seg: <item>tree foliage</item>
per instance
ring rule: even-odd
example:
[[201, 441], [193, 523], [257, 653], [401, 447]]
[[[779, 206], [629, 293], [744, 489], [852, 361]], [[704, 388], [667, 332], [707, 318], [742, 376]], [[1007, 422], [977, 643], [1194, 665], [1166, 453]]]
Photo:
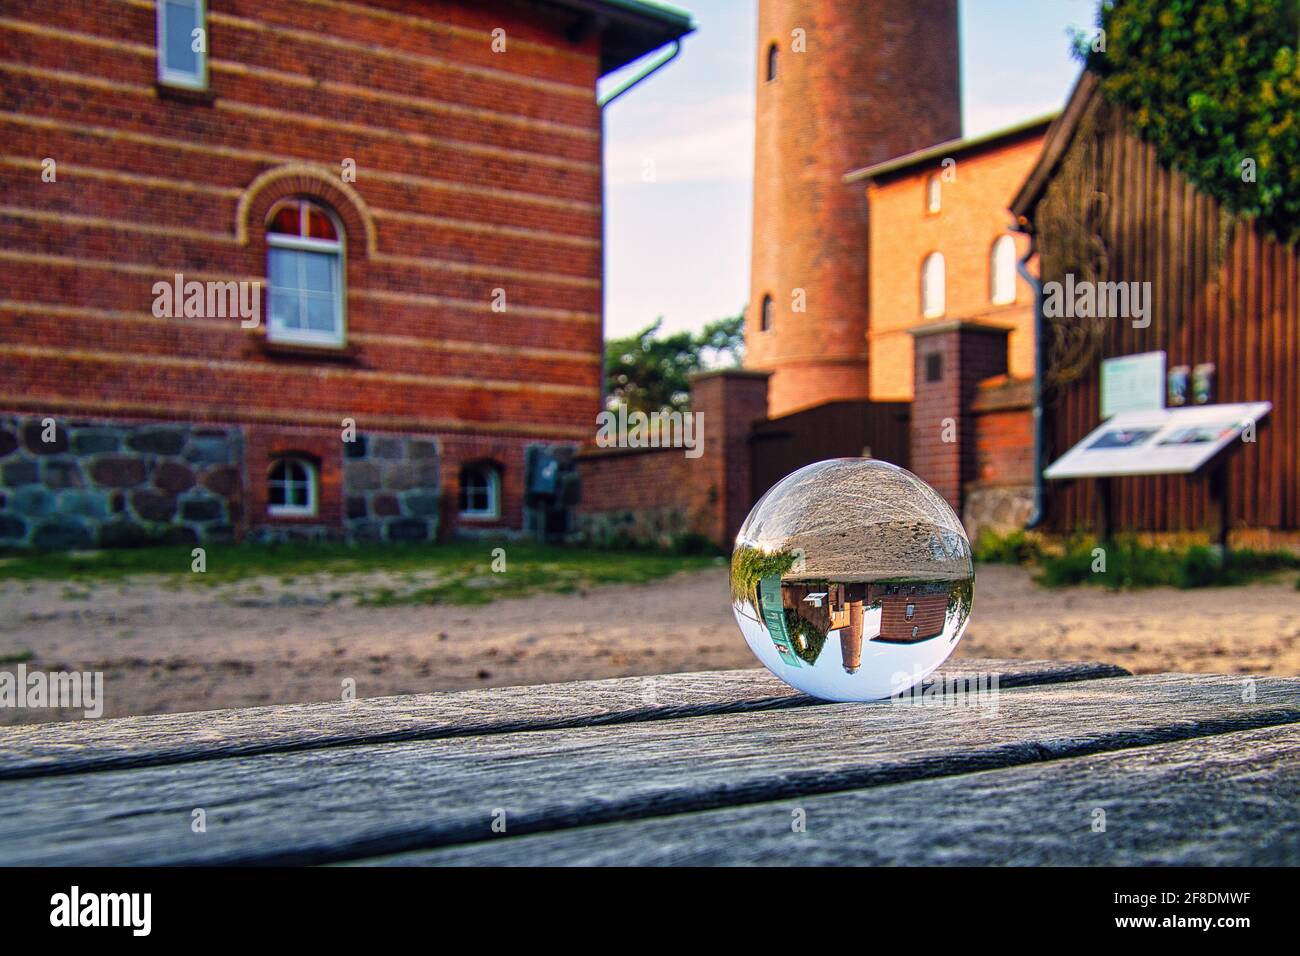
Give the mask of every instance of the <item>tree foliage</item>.
[[606, 392], [611, 404], [626, 404], [630, 411], [688, 410], [690, 403], [690, 375], [708, 368], [738, 366], [743, 353], [743, 314], [710, 322], [698, 333], [684, 331], [661, 336], [662, 318], [629, 337], [609, 340], [606, 345]]
[[1256, 218], [1263, 229], [1290, 243], [1300, 237], [1300, 56], [1300, 0], [1106, 0], [1099, 8], [1098, 22], [1105, 44], [1083, 36], [1076, 37], [1076, 51], [1101, 78], [1104, 96], [1130, 109], [1137, 134], [1155, 147], [1162, 162], [1183, 171], [1196, 185], [1239, 214]]

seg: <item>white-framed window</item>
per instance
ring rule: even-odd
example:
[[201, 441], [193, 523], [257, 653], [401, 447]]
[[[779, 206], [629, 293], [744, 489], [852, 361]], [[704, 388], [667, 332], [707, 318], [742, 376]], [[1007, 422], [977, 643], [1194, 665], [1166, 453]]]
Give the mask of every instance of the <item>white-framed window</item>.
[[922, 311], [925, 318], [941, 318], [945, 312], [945, 263], [943, 255], [937, 251], [926, 256], [922, 268]]
[[268, 472], [268, 514], [275, 516], [314, 516], [317, 512], [317, 476], [315, 467], [310, 461], [299, 457], [287, 456], [274, 459]]
[[497, 467], [487, 462], [466, 464], [461, 470], [459, 486], [459, 513], [462, 518], [483, 520], [499, 518], [500, 514], [500, 473]]
[[941, 211], [942, 195], [942, 184], [939, 174], [932, 174], [927, 178], [925, 190], [926, 211], [930, 214], [936, 214]]
[[774, 301], [771, 295], [765, 295], [762, 301], [760, 317], [760, 330], [765, 332], [772, 329], [774, 320]]
[[208, 83], [207, 68], [207, 34], [205, 0], [157, 0], [157, 40], [158, 80], [164, 84], [194, 89], [205, 89]]
[[1003, 235], [994, 242], [991, 253], [991, 303], [1002, 305], [1013, 303], [1016, 298], [1016, 251], [1014, 238], [1009, 235]]
[[267, 335], [271, 341], [340, 347], [345, 341], [344, 270], [344, 235], [334, 215], [316, 203], [301, 198], [281, 201], [271, 211], [267, 224], [269, 308]]

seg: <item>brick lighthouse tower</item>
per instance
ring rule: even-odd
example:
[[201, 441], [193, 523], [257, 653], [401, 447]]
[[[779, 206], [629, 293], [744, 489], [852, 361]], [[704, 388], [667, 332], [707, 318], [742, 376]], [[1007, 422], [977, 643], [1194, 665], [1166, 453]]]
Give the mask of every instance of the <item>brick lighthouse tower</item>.
[[751, 291], [746, 318], [747, 367], [770, 370], [769, 414], [775, 416], [834, 399], [867, 399], [868, 255], [867, 202], [861, 190], [842, 183], [844, 173], [961, 136], [957, 0], [759, 0], [755, 165]]

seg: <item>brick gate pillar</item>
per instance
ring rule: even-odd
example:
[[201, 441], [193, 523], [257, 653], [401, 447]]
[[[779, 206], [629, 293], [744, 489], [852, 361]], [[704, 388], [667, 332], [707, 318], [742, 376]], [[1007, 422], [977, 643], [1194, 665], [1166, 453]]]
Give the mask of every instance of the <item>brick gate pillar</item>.
[[1007, 373], [1007, 342], [1010, 328], [970, 321], [946, 320], [910, 329], [914, 339], [914, 397], [911, 415], [911, 470], [934, 487], [960, 516], [962, 512], [962, 488], [977, 477], [973, 406], [981, 380]]
[[702, 477], [708, 484], [707, 496], [712, 510], [709, 537], [728, 552], [740, 527], [752, 504], [750, 433], [754, 422], [766, 417], [769, 372], [740, 369], [726, 369], [697, 375], [692, 379], [692, 411], [703, 413], [704, 444]]

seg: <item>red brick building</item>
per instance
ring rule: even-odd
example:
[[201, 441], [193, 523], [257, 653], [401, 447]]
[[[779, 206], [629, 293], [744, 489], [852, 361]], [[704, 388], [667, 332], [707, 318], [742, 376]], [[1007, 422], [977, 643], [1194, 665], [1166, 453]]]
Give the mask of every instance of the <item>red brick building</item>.
[[514, 531], [525, 526], [527, 463], [590, 439], [601, 403], [601, 113], [594, 90], [600, 76], [690, 32], [689, 16], [661, 5], [621, 0], [70, 0], [37, 4], [0, 2], [0, 254], [7, 276], [0, 302], [0, 546], [68, 547], [143, 541], [299, 536], [421, 541], [437, 534]]

